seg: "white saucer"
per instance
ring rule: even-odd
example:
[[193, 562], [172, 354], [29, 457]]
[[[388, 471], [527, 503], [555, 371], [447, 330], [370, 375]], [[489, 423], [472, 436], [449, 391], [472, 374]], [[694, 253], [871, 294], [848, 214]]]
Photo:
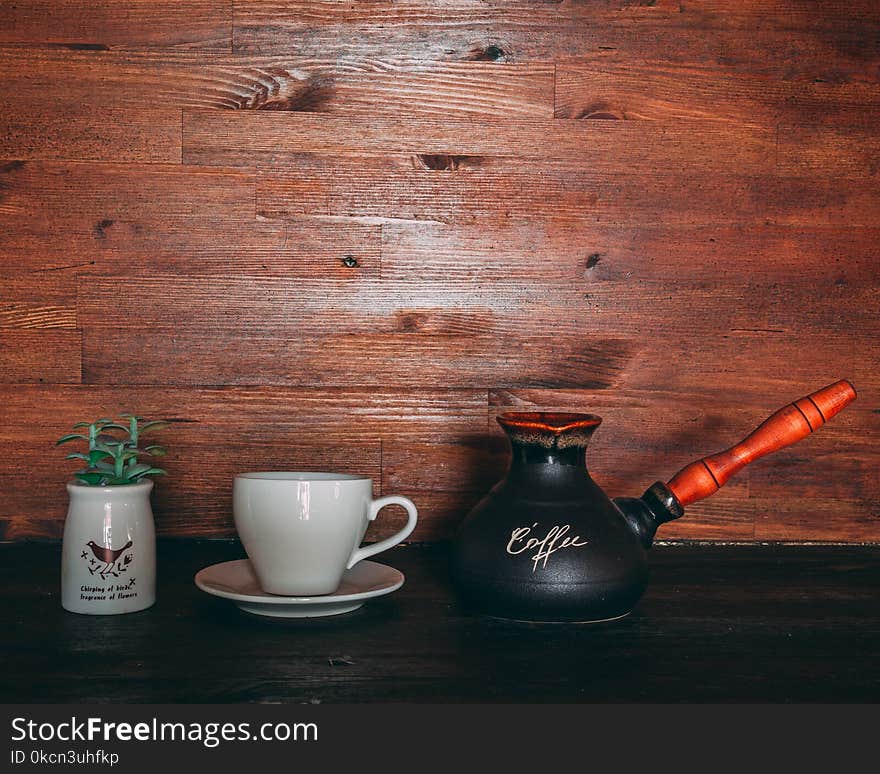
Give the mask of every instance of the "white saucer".
[[285, 618], [299, 618], [329, 616], [350, 612], [359, 608], [369, 599], [392, 593], [402, 586], [405, 578], [400, 571], [380, 563], [364, 560], [345, 572], [339, 588], [332, 594], [317, 596], [283, 596], [266, 593], [260, 587], [249, 559], [242, 559], [217, 564], [202, 569], [195, 576], [195, 585], [209, 594], [234, 601], [241, 610], [260, 615]]

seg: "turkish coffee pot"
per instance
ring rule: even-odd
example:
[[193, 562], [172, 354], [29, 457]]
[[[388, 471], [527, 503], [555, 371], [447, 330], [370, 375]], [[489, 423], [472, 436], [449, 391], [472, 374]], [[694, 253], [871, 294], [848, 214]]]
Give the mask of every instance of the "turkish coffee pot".
[[497, 417], [512, 446], [512, 460], [508, 473], [465, 518], [453, 547], [452, 572], [457, 591], [473, 609], [493, 616], [532, 621], [570, 621], [593, 622], [619, 618], [629, 613], [643, 594], [648, 580], [647, 552], [660, 525], [683, 516], [685, 507], [714, 493], [748, 463], [802, 439], [836, 415], [857, 396], [852, 384], [842, 379], [777, 411], [741, 442], [724, 451], [688, 464], [666, 483], [654, 482], [640, 498], [624, 497], [610, 499], [591, 477], [586, 466], [586, 449], [602, 418], [589, 414], [536, 412], [508, 412]]

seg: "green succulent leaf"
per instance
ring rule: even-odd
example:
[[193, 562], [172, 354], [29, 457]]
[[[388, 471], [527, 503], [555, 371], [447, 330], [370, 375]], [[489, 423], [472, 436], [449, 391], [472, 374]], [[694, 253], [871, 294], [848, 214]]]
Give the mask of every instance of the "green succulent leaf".
[[128, 478], [132, 478], [143, 475], [152, 470], [154, 470], [151, 465], [145, 463], [142, 463], [131, 466], [126, 469], [126, 475]]
[[96, 449], [89, 452], [88, 457], [88, 461], [90, 466], [94, 466], [102, 460], [106, 459], [112, 455], [98, 449]]
[[86, 462], [90, 462], [88, 455], [81, 453], [76, 452], [66, 455], [65, 459], [77, 459], [82, 460]]
[[105, 478], [104, 474], [96, 472], [80, 472], [73, 474], [76, 478], [91, 486], [99, 486]]
[[140, 434], [142, 435], [148, 432], [154, 432], [166, 428], [171, 424], [166, 421], [160, 420], [145, 422], [139, 429]]
[[121, 443], [116, 444], [100, 443], [101, 442], [95, 444], [95, 450], [103, 452], [107, 455], [116, 458], [123, 447]]
[[136, 474], [138, 478], [148, 475], [153, 475], [162, 476], [167, 475], [166, 471], [162, 469], [153, 467], [149, 467], [147, 470], [140, 472]]
[[145, 454], [157, 457], [167, 456], [167, 450], [165, 447], [157, 445], [153, 445], [145, 448], [143, 451]]
[[128, 432], [129, 428], [124, 425], [116, 423], [108, 423], [101, 427], [102, 432], [109, 430], [119, 430], [124, 432]]
[[90, 439], [86, 436], [79, 434], [69, 434], [64, 436], [57, 440], [55, 445], [58, 446], [71, 441], [76, 440], [83, 440], [87, 441]]

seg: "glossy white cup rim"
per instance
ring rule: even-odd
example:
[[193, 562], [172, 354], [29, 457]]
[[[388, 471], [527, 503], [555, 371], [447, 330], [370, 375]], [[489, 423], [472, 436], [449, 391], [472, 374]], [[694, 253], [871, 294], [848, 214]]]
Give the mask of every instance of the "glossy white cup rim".
[[240, 473], [235, 476], [236, 479], [252, 480], [273, 481], [312, 482], [370, 481], [370, 477], [328, 472], [314, 472], [274, 471]]

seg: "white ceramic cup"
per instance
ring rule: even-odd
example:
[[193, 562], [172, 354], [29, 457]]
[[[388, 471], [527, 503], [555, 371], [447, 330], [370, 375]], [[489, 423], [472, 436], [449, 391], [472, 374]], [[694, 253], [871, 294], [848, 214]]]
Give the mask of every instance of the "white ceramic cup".
[[[352, 475], [310, 472], [254, 472], [236, 475], [233, 488], [233, 514], [236, 528], [263, 590], [269, 593], [288, 596], [313, 596], [333, 593], [339, 587], [344, 573], [362, 559], [392, 548], [411, 534], [417, 523], [417, 507], [406, 497], [390, 496], [372, 500], [372, 479]], [[389, 538], [364, 547], [359, 547], [367, 529], [382, 508], [389, 505], [400, 505], [407, 511], [408, 521], [404, 528]]]

